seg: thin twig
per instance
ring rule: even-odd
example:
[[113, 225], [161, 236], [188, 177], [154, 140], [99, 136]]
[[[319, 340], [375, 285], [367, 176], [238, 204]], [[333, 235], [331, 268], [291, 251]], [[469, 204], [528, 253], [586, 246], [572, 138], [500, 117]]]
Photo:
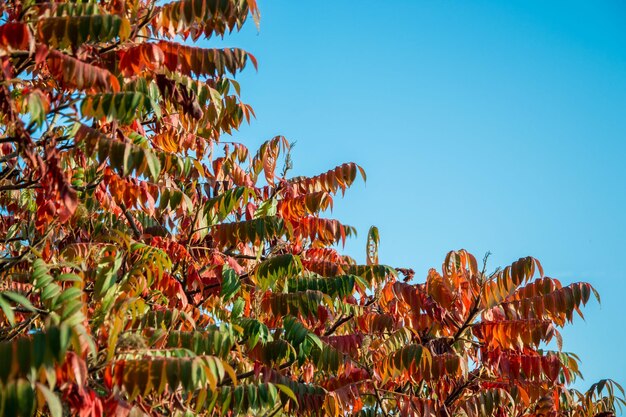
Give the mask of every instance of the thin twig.
[[[329, 336], [333, 334], [340, 326], [354, 318], [354, 314], [351, 314], [345, 317], [341, 317], [325, 332], [324, 336]], [[376, 298], [372, 298], [363, 305], [363, 307], [367, 307], [373, 304], [376, 300]]]
[[[255, 371], [253, 370], [249, 371], [236, 375], [236, 380], [238, 381], [252, 376], [255, 375]], [[293, 365], [294, 361], [289, 361], [279, 366], [278, 371], [283, 370]], [[218, 386], [223, 386], [231, 382], [233, 382], [230, 377], [227, 376], [224, 380], [219, 383]]]
[[344, 317], [342, 315], [324, 334], [324, 336], [329, 336], [333, 334], [340, 326], [349, 321], [354, 317], [354, 313]]
[[141, 237], [141, 233], [138, 228], [132, 215], [127, 209], [123, 202], [122, 204], [121, 202], [120, 206], [127, 220], [128, 221], [136, 239], [138, 239]]

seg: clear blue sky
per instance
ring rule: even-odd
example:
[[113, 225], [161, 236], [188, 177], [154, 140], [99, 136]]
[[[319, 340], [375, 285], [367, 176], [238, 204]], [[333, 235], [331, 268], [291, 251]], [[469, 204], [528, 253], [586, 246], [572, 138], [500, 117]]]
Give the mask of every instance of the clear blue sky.
[[258, 56], [260, 71], [248, 70], [239, 77], [244, 98], [257, 111], [257, 120], [235, 136], [252, 148], [279, 133], [298, 143], [294, 150], [295, 174], [313, 175], [347, 161], [359, 162], [368, 172], [367, 185], [359, 184], [338, 201], [332, 215], [358, 228], [361, 234], [346, 245], [347, 253], [363, 261], [366, 231], [372, 223], [378, 226], [382, 235], [381, 261], [394, 266], [412, 267], [423, 278], [430, 266], [439, 268], [447, 251], [464, 247], [480, 258], [488, 250], [492, 252], [491, 266], [506, 265], [524, 255], [539, 257], [547, 274], [567, 283], [580, 280], [591, 282], [604, 297], [601, 308], [594, 301], [585, 309], [586, 321], [576, 319], [574, 325], [564, 330], [564, 349], [578, 353], [583, 360], [584, 385], [606, 376], [626, 384], [626, 273], [622, 263], [626, 261], [626, 2], [618, 0], [422, 0], [309, 2], [281, 0], [259, 0], [262, 13], [260, 33], [251, 22], [243, 32], [211, 44], [243, 47]]

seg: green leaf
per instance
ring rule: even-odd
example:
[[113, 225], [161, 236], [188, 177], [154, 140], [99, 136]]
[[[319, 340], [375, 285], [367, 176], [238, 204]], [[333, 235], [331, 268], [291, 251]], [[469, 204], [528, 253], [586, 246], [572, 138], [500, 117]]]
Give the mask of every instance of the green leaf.
[[41, 383], [37, 383], [37, 388], [41, 393], [45, 399], [49, 409], [51, 417], [63, 417], [63, 411], [62, 407], [61, 402], [57, 395], [52, 392], [48, 387]]
[[287, 287], [289, 292], [294, 292], [310, 290], [319, 291], [334, 297], [344, 298], [353, 294], [355, 285], [361, 278], [354, 275], [342, 275], [328, 278], [314, 277], [305, 277], [291, 278], [287, 280]]
[[243, 337], [247, 339], [247, 344], [249, 349], [253, 349], [260, 340], [262, 343], [266, 343], [267, 341], [271, 340], [271, 336], [268, 327], [263, 323], [255, 319], [249, 318], [240, 318], [236, 320], [236, 324], [243, 328]]
[[63, 47], [71, 45], [78, 46], [84, 43], [106, 42], [117, 37], [121, 40], [125, 40], [129, 37], [131, 30], [130, 22], [126, 18], [112, 14], [96, 14], [84, 16], [72, 16], [50, 17], [39, 20], [38, 28], [39, 36], [49, 45], [56, 48], [60, 46]]
[[259, 218], [269, 216], [275, 216], [277, 212], [277, 199], [271, 199], [265, 201], [261, 203], [257, 209], [254, 214], [254, 218]]
[[78, 275], [73, 273], [65, 273], [57, 276], [57, 281], [68, 282], [82, 282], [82, 278]]
[[26, 309], [30, 311], [35, 311], [35, 308], [27, 298], [21, 294], [14, 292], [10, 291], [6, 291], [1, 294], [5, 297], [8, 298], [18, 304], [22, 306]]
[[0, 293], [0, 307], [3, 311], [6, 317], [8, 322], [13, 326], [15, 325], [15, 318], [14, 313], [11, 306], [4, 298]]
[[121, 173], [123, 172], [124, 159], [124, 155], [125, 147], [123, 143], [119, 142], [112, 142], [110, 150], [109, 157], [112, 167]]
[[98, 299], [104, 296], [107, 292], [115, 283], [117, 273], [121, 267], [122, 261], [122, 257], [120, 252], [119, 252], [113, 257], [109, 256], [102, 259], [102, 260], [98, 265], [96, 273], [96, 278], [94, 290], [94, 296]]
[[47, 113], [46, 106], [39, 91], [34, 91], [28, 95], [28, 99], [27, 103], [28, 111], [30, 115], [31, 121], [35, 123], [37, 127], [41, 127], [45, 121]]
[[75, 287], [71, 287], [66, 290], [58, 297], [57, 302], [60, 303], [64, 303], [69, 300], [80, 298], [82, 294], [82, 290], [79, 288]]
[[231, 313], [231, 319], [235, 319], [240, 317], [243, 313], [245, 306], [245, 301], [243, 298], [239, 297], [233, 302]]
[[221, 294], [220, 294], [224, 301], [227, 301], [233, 297], [240, 289], [241, 285], [239, 277], [233, 269], [225, 267], [222, 272]]
[[157, 181], [161, 170], [161, 166], [160, 161], [157, 155], [150, 151], [146, 150], [144, 155], [150, 174], [151, 178], [155, 181]]
[[275, 383], [274, 385], [282, 392], [293, 401], [296, 405], [297, 407], [298, 403], [298, 402], [296, 397], [294, 393], [288, 386], [281, 384]]
[[128, 176], [131, 172], [134, 165], [132, 161], [131, 154], [132, 147], [130, 144], [126, 143], [125, 145], [124, 143], [123, 163], [122, 170], [123, 176]]
[[380, 238], [378, 228], [374, 226], [371, 226], [368, 233], [366, 253], [367, 259], [367, 265], [374, 265], [378, 264], [378, 247], [380, 242]]
[[52, 282], [42, 288], [41, 295], [42, 300], [52, 300], [56, 297], [61, 293], [61, 288], [55, 283]]
[[260, 290], [264, 291], [270, 288], [273, 288], [278, 281], [291, 277], [299, 275], [302, 271], [303, 267], [300, 259], [297, 255], [287, 254], [272, 257], [259, 265], [255, 273], [256, 278], [259, 284]]
[[[123, 124], [129, 124], [141, 114], [148, 112], [151, 108], [146, 106], [150, 99], [144, 93], [127, 91], [118, 93], [103, 93], [86, 96], [81, 105], [81, 112], [83, 116], [97, 119], [106, 118], [109, 120], [117, 120]], [[158, 105], [154, 110], [158, 110]], [[120, 162], [124, 159], [120, 157]]]
[[19, 415], [24, 416], [29, 416], [34, 413], [35, 405], [35, 396], [34, 391], [29, 381], [21, 379], [16, 382], [16, 389], [17, 399], [18, 405]]

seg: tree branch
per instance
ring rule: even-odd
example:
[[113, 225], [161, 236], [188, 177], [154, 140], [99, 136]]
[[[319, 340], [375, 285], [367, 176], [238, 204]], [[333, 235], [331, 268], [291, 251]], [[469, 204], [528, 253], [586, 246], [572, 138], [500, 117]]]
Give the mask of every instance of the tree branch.
[[136, 239], [139, 239], [142, 235], [136, 224], [134, 219], [131, 213], [127, 210], [126, 206], [122, 203], [121, 202], [120, 206], [126, 218], [129, 223], [131, 228]]
[[[333, 334], [340, 326], [354, 318], [354, 314], [351, 314], [345, 317], [340, 317], [324, 334], [324, 336], [329, 336]], [[363, 305], [363, 307], [367, 307], [373, 304], [376, 300], [376, 298], [372, 298]]]
[[324, 336], [329, 336], [333, 334], [340, 326], [349, 321], [354, 317], [354, 313], [344, 317], [343, 316], [338, 319], [324, 334]]

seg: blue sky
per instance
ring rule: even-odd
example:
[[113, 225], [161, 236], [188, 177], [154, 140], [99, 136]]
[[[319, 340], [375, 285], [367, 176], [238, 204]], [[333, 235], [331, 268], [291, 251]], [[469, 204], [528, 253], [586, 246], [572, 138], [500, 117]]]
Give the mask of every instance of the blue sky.
[[585, 309], [586, 321], [579, 319], [563, 331], [565, 350], [580, 354], [585, 380], [580, 387], [607, 376], [626, 384], [626, 314], [626, 272], [621, 263], [626, 259], [626, 166], [626, 3], [618, 0], [593, 1], [567, 0], [421, 0], [314, 2], [278, 0], [259, 0], [262, 15], [260, 32], [251, 22], [242, 32], [211, 44], [243, 47], [256, 55], [260, 66], [241, 75], [243, 99], [256, 109], [258, 119], [235, 136], [251, 148], [278, 134], [298, 142], [294, 150], [295, 175], [313, 175], [350, 160], [364, 166], [369, 177], [337, 201], [332, 216], [358, 228], [360, 235], [346, 244], [346, 252], [363, 261], [366, 230], [374, 223], [381, 232], [381, 263], [414, 268], [418, 277], [425, 277], [429, 267], [439, 267], [449, 249], [465, 248], [479, 257], [491, 250], [490, 267], [508, 264], [522, 256], [533, 255], [541, 261], [547, 274], [566, 283], [582, 280], [593, 283], [604, 299], [600, 307], [594, 301]]

